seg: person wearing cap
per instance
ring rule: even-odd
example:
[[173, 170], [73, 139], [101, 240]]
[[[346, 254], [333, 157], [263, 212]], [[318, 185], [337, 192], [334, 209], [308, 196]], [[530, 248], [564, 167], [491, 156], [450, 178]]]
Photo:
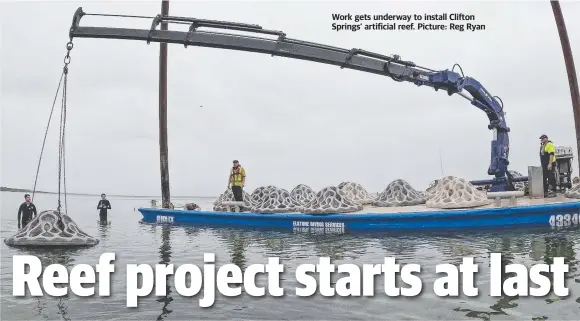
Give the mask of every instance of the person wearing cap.
[[240, 165], [238, 160], [234, 160], [232, 169], [231, 169], [229, 178], [228, 183], [228, 190], [231, 186], [232, 191], [235, 201], [239, 202], [243, 202], [243, 190], [242, 190], [245, 185], [246, 173], [244, 168]]
[[[544, 182], [544, 197], [552, 197], [556, 195], [556, 183], [555, 172], [556, 162], [555, 149], [555, 145], [549, 140], [547, 135], [544, 134], [540, 136], [541, 144], [540, 154], [541, 164], [543, 170]], [[551, 191], [549, 191], [549, 187], [551, 187]]]

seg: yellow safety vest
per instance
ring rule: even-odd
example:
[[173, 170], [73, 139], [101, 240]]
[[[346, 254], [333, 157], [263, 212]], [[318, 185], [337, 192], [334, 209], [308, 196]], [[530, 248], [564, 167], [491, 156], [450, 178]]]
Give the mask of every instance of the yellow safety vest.
[[243, 178], [246, 176], [245, 169], [240, 166], [236, 168], [232, 168], [230, 175], [231, 179], [232, 186], [242, 186], [243, 184]]
[[554, 162], [556, 161], [555, 150], [555, 145], [550, 141], [549, 141], [545, 144], [541, 145], [540, 154], [541, 159], [543, 165], [547, 165], [550, 161], [550, 155], [553, 154], [554, 156]]

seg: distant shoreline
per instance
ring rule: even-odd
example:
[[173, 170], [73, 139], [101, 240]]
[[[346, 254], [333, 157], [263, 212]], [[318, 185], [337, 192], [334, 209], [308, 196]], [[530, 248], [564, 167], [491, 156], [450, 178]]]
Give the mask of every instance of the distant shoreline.
[[[34, 191], [27, 189], [16, 188], [4, 187], [0, 187], [0, 192], [28, 193], [32, 193]], [[118, 195], [108, 194], [108, 196], [113, 197], [139, 198], [161, 199], [161, 196], [152, 196], [130, 195]], [[100, 197], [100, 194], [76, 193], [67, 192], [67, 195], [84, 196], [95, 196]], [[173, 198], [214, 198], [216, 197], [210, 196], [173, 196]], [[38, 191], [38, 190], [34, 193], [41, 194], [57, 194], [56, 192]]]

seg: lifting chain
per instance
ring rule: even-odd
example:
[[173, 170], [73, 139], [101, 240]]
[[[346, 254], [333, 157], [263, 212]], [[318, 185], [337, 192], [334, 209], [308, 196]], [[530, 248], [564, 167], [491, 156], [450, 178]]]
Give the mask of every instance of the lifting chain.
[[67, 51], [64, 61], [63, 73], [64, 77], [63, 82], [60, 126], [59, 143], [59, 157], [58, 180], [58, 204], [57, 211], [61, 213], [61, 179], [64, 191], [65, 214], [67, 214], [68, 208], [67, 204], [66, 181], [66, 169], [65, 146], [66, 111], [67, 106], [68, 72], [68, 66], [71, 61], [70, 53], [74, 46], [71, 39], [66, 45]]
[[[66, 114], [68, 75], [68, 67], [71, 61], [70, 53], [74, 46], [71, 37], [70, 40], [66, 45], [67, 52], [63, 60], [64, 64], [63, 69], [53, 102], [44, 137], [39, 158], [32, 197], [32, 200], [34, 200], [42, 157], [50, 124], [58, 96], [62, 86], [61, 113], [60, 122], [59, 145], [59, 152], [58, 185], [58, 199], [57, 210], [60, 215], [61, 209], [61, 181], [63, 181], [65, 209], [65, 215], [67, 210], [66, 174], [65, 141]], [[58, 225], [63, 228], [63, 223], [61, 218], [59, 217]]]
[[66, 45], [66, 55], [64, 58], [64, 66], [62, 71], [64, 75], [64, 80], [62, 90], [62, 101], [60, 117], [60, 126], [59, 145], [58, 152], [59, 150], [58, 167], [58, 205], [57, 209], [60, 214], [61, 204], [60, 200], [61, 192], [61, 178], [63, 183], [64, 195], [64, 202], [65, 214], [68, 210], [66, 192], [66, 168], [65, 145], [66, 112], [66, 108], [68, 83], [68, 66], [71, 61], [70, 53], [74, 46], [71, 39]]

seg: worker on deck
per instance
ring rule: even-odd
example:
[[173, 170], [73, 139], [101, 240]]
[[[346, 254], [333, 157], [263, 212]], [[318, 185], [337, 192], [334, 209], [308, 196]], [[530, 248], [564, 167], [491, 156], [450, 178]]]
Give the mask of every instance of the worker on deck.
[[229, 178], [228, 183], [228, 190], [231, 186], [235, 201], [239, 202], [243, 202], [243, 188], [245, 185], [246, 173], [244, 168], [240, 165], [238, 160], [234, 160], [232, 169], [231, 169]]
[[25, 227], [31, 220], [37, 216], [37, 211], [35, 205], [31, 202], [31, 198], [29, 194], [25, 194], [25, 202], [20, 205], [18, 212], [18, 229], [22, 228], [20, 227]]
[[555, 149], [555, 145], [549, 140], [547, 135], [544, 134], [540, 136], [541, 144], [540, 154], [541, 164], [543, 170], [544, 182], [544, 197], [553, 197], [557, 195], [557, 191], [555, 173], [556, 162]]
[[101, 222], [107, 222], [107, 211], [112, 208], [111, 207], [110, 201], [106, 199], [106, 194], [102, 193], [104, 194], [101, 194], [101, 199], [97, 205], [97, 209], [99, 209], [99, 218]]

